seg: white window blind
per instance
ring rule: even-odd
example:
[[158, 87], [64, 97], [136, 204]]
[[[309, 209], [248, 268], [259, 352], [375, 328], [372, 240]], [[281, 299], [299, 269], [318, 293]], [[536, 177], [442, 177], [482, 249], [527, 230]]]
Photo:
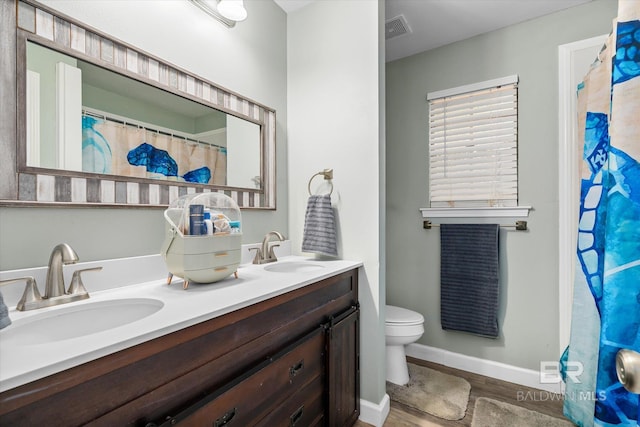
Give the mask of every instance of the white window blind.
[[429, 109], [429, 187], [431, 207], [480, 207], [517, 206], [518, 199], [517, 164], [517, 76], [503, 78], [428, 95]]

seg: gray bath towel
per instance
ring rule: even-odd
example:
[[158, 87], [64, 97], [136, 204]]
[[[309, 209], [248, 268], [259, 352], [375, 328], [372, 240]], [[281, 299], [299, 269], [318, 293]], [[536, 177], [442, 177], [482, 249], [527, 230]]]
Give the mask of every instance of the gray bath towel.
[[336, 223], [333, 209], [331, 205], [331, 196], [327, 194], [325, 195], [312, 195], [309, 197], [306, 211], [304, 229], [302, 247], [302, 252], [312, 252], [330, 256], [337, 257]]
[[498, 324], [497, 317], [499, 290], [498, 240], [500, 228], [498, 224], [440, 224], [441, 244], [441, 324], [443, 329], [462, 331], [494, 338], [498, 337]]
[[5, 303], [1, 292], [0, 294], [0, 329], [2, 329], [10, 325], [11, 321], [9, 317], [8, 308]]

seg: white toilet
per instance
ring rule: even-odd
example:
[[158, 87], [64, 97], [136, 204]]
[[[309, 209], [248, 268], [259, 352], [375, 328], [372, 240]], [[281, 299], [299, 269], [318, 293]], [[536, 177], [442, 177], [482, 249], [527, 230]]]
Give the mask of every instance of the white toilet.
[[409, 378], [405, 352], [405, 345], [412, 343], [418, 340], [424, 332], [424, 317], [419, 313], [404, 308], [388, 305], [386, 305], [385, 328], [387, 381], [400, 385], [408, 384]]

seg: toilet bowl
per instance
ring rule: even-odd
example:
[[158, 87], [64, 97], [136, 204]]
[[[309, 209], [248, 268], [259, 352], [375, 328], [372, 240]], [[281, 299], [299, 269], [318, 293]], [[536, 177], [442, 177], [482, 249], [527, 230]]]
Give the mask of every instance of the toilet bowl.
[[385, 328], [387, 381], [400, 385], [404, 385], [408, 383], [409, 377], [405, 351], [405, 346], [418, 340], [424, 332], [424, 317], [418, 313], [404, 308], [388, 305], [386, 305]]

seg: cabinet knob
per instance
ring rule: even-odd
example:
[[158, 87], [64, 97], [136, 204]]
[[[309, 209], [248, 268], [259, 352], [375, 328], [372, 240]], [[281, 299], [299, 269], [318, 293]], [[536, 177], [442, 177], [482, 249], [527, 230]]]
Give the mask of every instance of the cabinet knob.
[[225, 425], [231, 422], [235, 416], [237, 411], [237, 408], [232, 408], [234, 409], [229, 410], [226, 414], [219, 418], [214, 422], [214, 427], [220, 427]]
[[304, 405], [303, 405], [297, 409], [290, 417], [290, 426], [292, 427], [296, 426], [296, 425], [302, 418], [304, 410]]
[[290, 367], [290, 371], [289, 372], [290, 376], [290, 380], [294, 380], [293, 379], [304, 367], [304, 358], [294, 365]]

